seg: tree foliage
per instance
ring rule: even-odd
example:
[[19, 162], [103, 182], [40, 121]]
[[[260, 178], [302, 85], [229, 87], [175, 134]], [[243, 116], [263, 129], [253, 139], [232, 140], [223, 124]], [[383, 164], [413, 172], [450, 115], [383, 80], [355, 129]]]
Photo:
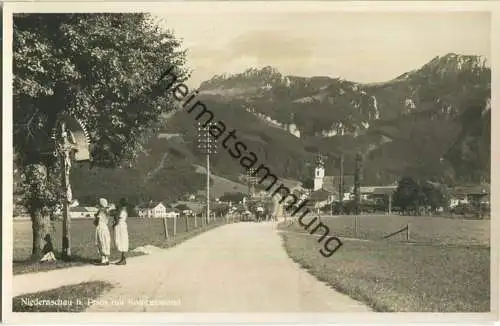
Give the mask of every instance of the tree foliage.
[[171, 66], [176, 67], [176, 73], [182, 80], [187, 73], [183, 66], [185, 60], [184, 52], [180, 50], [180, 44], [169, 31], [162, 31], [146, 14], [23, 14], [14, 16], [14, 145], [23, 163], [30, 161], [38, 162], [40, 158], [36, 153], [42, 148], [50, 147], [49, 135], [59, 113], [68, 113], [83, 121], [90, 132], [94, 149], [92, 155], [96, 165], [115, 166], [125, 160], [133, 160], [145, 138], [157, 129], [162, 121], [162, 115], [173, 108], [172, 99], [161, 86], [167, 81], [158, 82], [161, 73]]
[[410, 177], [403, 177], [400, 181], [396, 190], [394, 200], [394, 204], [399, 207], [404, 211], [417, 211], [420, 206], [428, 206], [432, 211], [436, 211], [439, 207], [448, 208], [449, 194], [446, 185], [428, 181], [419, 183]]
[[215, 206], [211, 209], [216, 215], [217, 216], [225, 216], [229, 211], [229, 205], [225, 203], [218, 203], [214, 205]]
[[140, 13], [103, 13], [99, 14], [15, 14], [13, 20], [13, 124], [13, 138], [17, 164], [24, 175], [26, 204], [34, 223], [34, 237], [45, 236], [35, 231], [44, 223], [33, 219], [46, 219], [46, 212], [60, 201], [56, 189], [60, 188], [60, 174], [50, 172], [57, 169], [55, 146], [50, 136], [60, 114], [70, 115], [82, 121], [90, 133], [92, 162], [95, 166], [114, 167], [127, 163], [131, 164], [147, 139], [162, 125], [164, 115], [174, 108], [174, 100], [164, 86], [169, 81], [159, 80], [162, 73], [171, 66], [181, 82], [189, 75], [185, 67], [185, 52], [180, 48], [181, 44], [170, 31], [162, 29], [149, 15]]
[[394, 200], [394, 204], [402, 209], [402, 211], [406, 211], [410, 209], [416, 210], [420, 204], [421, 196], [421, 189], [419, 184], [415, 180], [410, 177], [403, 177], [399, 182], [395, 193]]
[[182, 211], [189, 210], [190, 210], [190, 207], [185, 204], [179, 204], [175, 206], [176, 209], [182, 212]]
[[422, 192], [425, 197], [425, 204], [431, 207], [432, 211], [436, 211], [439, 207], [448, 208], [449, 195], [446, 186], [444, 185], [427, 182], [422, 186]]

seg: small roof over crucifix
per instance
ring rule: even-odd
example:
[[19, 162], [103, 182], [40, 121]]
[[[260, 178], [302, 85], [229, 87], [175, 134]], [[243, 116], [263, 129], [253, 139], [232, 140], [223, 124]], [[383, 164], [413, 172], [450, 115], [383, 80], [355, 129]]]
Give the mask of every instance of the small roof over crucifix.
[[58, 118], [52, 132], [51, 138], [55, 141], [67, 141], [73, 152], [73, 158], [77, 161], [87, 161], [91, 160], [90, 149], [90, 138], [85, 125], [81, 120], [66, 114], [61, 114]]

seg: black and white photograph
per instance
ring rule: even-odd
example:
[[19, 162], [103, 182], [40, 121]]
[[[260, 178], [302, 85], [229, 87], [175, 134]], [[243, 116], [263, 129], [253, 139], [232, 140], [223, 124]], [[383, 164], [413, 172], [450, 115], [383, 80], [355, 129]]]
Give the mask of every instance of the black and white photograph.
[[[255, 2], [158, 3], [153, 6], [71, 3], [4, 4], [4, 135], [12, 145], [4, 151], [4, 198], [3, 224], [4, 280], [11, 319], [37, 315], [35, 322], [56, 320], [58, 315], [26, 313], [80, 313], [67, 315], [69, 319], [101, 312], [211, 314], [322, 314], [347, 313], [375, 320], [380, 313], [464, 313], [489, 319], [497, 309], [497, 268], [492, 255], [491, 161], [492, 59], [492, 9], [482, 1], [482, 10], [411, 9], [385, 10], [342, 10], [326, 2]], [[109, 321], [128, 322], [119, 313]]]

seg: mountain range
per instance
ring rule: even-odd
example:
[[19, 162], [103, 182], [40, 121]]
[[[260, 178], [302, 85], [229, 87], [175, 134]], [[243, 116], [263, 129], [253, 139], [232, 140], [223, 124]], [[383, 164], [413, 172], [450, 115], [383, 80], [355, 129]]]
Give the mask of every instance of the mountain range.
[[[327, 157], [326, 175], [338, 175], [339, 155], [344, 154], [344, 168], [346, 175], [354, 172], [354, 156], [359, 152], [363, 154], [363, 185], [383, 185], [393, 183], [402, 176], [411, 176], [417, 179], [438, 180], [451, 184], [490, 182], [491, 95], [491, 70], [483, 57], [450, 53], [433, 59], [423, 66], [386, 82], [365, 84], [325, 76], [305, 77], [284, 75], [272, 67], [252, 68], [235, 75], [218, 75], [200, 84], [198, 98], [229, 128], [237, 130], [238, 136], [278, 177], [306, 182], [312, 177], [315, 158], [320, 153]], [[196, 165], [204, 165], [204, 158], [196, 153], [196, 121], [186, 111], [176, 111], [168, 120], [161, 133], [149, 141], [146, 151], [137, 157], [136, 167], [111, 171], [96, 168], [90, 177], [87, 167], [76, 167], [72, 177], [75, 196], [94, 196], [97, 188], [102, 196], [119, 193], [124, 195], [141, 193], [144, 198], [173, 200], [187, 192], [192, 192], [202, 187], [203, 177], [196, 172]], [[237, 160], [233, 159], [223, 149], [213, 156], [211, 168], [216, 175], [241, 183], [244, 172]]]

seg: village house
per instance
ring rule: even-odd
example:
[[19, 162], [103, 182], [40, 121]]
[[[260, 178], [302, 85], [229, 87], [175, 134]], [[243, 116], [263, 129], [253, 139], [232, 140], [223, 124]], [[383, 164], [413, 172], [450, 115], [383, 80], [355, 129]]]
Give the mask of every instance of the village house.
[[327, 191], [324, 189], [319, 189], [314, 191], [310, 194], [310, 195], [308, 199], [311, 205], [309, 206], [316, 210], [319, 209], [324, 206], [330, 204], [334, 201], [335, 197], [331, 192]]
[[193, 210], [189, 209], [184, 209], [186, 210], [182, 210], [181, 213], [182, 215], [187, 216], [194, 216], [194, 214], [195, 214]]
[[395, 191], [397, 190], [398, 185], [389, 185], [387, 186], [370, 186], [360, 187], [360, 193], [362, 201], [370, 201], [374, 203], [385, 202], [386, 199], [388, 206], [387, 209], [387, 213], [392, 214], [393, 199]]
[[167, 210], [165, 206], [162, 202], [155, 202], [151, 201], [151, 202], [141, 205], [138, 206], [138, 212], [139, 218], [162, 218], [166, 217], [167, 213]]
[[72, 219], [83, 219], [85, 218], [90, 219], [94, 218], [94, 217], [98, 210], [96, 207], [89, 207], [77, 206], [75, 207], [70, 207], [69, 211], [71, 220]]
[[173, 208], [167, 208], [165, 211], [165, 216], [163, 217], [170, 218], [178, 218], [180, 215], [179, 211], [177, 209]]
[[480, 185], [473, 185], [459, 186], [453, 187], [450, 191], [450, 209], [462, 204], [469, 205], [479, 205], [481, 204], [486, 205], [490, 205], [490, 184], [482, 184]]
[[362, 201], [363, 200], [376, 201], [386, 199], [392, 201], [394, 193], [397, 189], [397, 185], [389, 185], [387, 186], [364, 186], [360, 187], [360, 192]]

